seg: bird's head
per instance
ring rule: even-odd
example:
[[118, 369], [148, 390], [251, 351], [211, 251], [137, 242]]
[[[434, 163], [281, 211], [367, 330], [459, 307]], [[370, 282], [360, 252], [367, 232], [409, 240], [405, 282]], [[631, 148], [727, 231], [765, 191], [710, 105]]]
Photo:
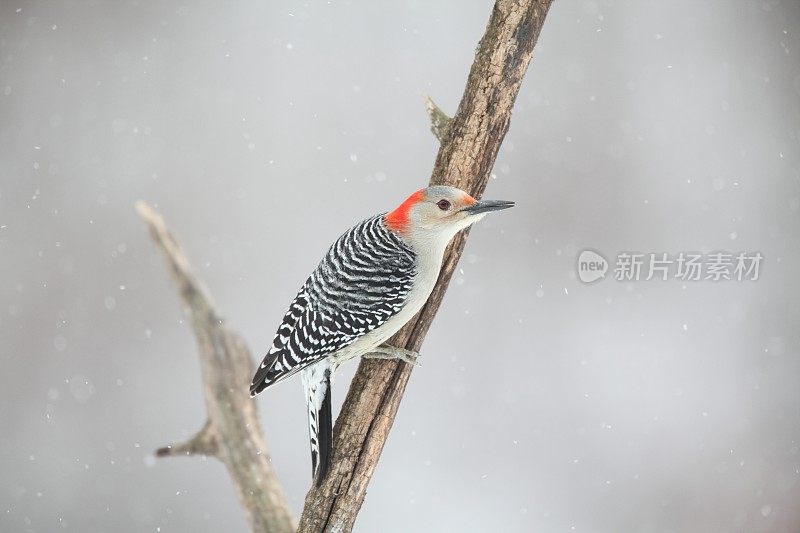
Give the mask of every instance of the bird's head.
[[426, 243], [432, 241], [443, 241], [445, 245], [456, 233], [481, 219], [489, 212], [513, 207], [514, 203], [509, 201], [477, 200], [467, 193], [457, 188], [448, 186], [431, 186], [415, 192], [395, 209], [385, 215], [384, 221], [389, 228], [414, 243]]

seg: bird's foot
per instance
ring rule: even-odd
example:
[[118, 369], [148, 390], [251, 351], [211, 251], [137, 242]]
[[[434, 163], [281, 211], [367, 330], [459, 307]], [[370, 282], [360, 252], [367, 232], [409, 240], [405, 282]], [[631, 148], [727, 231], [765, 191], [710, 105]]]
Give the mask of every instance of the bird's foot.
[[399, 359], [411, 365], [419, 367], [422, 364], [418, 362], [419, 353], [401, 348], [387, 345], [382, 345], [373, 349], [368, 353], [363, 355], [364, 358], [371, 359]]

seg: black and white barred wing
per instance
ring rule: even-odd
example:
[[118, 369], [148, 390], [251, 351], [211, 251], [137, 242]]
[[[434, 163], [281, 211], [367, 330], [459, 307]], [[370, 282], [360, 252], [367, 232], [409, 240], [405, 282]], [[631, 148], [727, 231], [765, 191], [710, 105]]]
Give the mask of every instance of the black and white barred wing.
[[411, 288], [415, 271], [415, 259], [412, 251], [384, 225], [380, 215], [363, 222], [352, 228], [338, 239], [303, 286], [290, 306], [275, 336], [273, 343], [255, 375], [251, 387], [251, 396], [349, 345], [362, 336], [378, 327], [400, 311]]
[[286, 314], [268, 352], [255, 375], [251, 387], [251, 395], [257, 394], [266, 388], [290, 376], [354, 342], [361, 335], [356, 332], [346, 332], [335, 329], [336, 324], [342, 324], [342, 318], [318, 311], [309, 302], [309, 297], [304, 287], [296, 297]]

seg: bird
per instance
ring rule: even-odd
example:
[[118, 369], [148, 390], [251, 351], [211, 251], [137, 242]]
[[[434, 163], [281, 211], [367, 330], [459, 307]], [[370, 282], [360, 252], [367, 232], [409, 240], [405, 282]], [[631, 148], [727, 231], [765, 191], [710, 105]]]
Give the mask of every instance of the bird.
[[263, 360], [255, 372], [250, 388], [251, 397], [301, 371], [307, 406], [313, 480], [318, 487], [328, 471], [332, 442], [331, 381], [337, 366], [352, 358], [398, 359], [410, 364], [417, 364], [417, 353], [383, 344], [420, 310], [432, 292], [440, 272], [446, 246], [458, 232], [483, 218], [487, 213], [513, 207], [514, 201], [477, 200], [465, 191], [450, 186], [436, 185], [415, 191], [393, 210], [370, 217], [350, 228], [335, 241], [300, 289], [288, 309]]

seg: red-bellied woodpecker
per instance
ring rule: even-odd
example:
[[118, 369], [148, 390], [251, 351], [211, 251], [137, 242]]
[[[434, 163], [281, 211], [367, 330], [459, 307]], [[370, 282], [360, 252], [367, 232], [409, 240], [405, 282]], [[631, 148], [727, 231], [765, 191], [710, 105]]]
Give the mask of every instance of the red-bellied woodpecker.
[[250, 390], [252, 396], [301, 370], [308, 406], [313, 475], [318, 485], [326, 474], [331, 446], [332, 424], [330, 383], [332, 375], [338, 365], [353, 357], [396, 358], [415, 364], [417, 354], [383, 344], [419, 311], [428, 298], [438, 278], [446, 246], [457, 232], [480, 220], [488, 212], [512, 207], [514, 202], [477, 200], [465, 192], [449, 186], [432, 186], [414, 193], [393, 211], [366, 219], [340, 236], [301, 288], [280, 325], [269, 350], [255, 374]]

